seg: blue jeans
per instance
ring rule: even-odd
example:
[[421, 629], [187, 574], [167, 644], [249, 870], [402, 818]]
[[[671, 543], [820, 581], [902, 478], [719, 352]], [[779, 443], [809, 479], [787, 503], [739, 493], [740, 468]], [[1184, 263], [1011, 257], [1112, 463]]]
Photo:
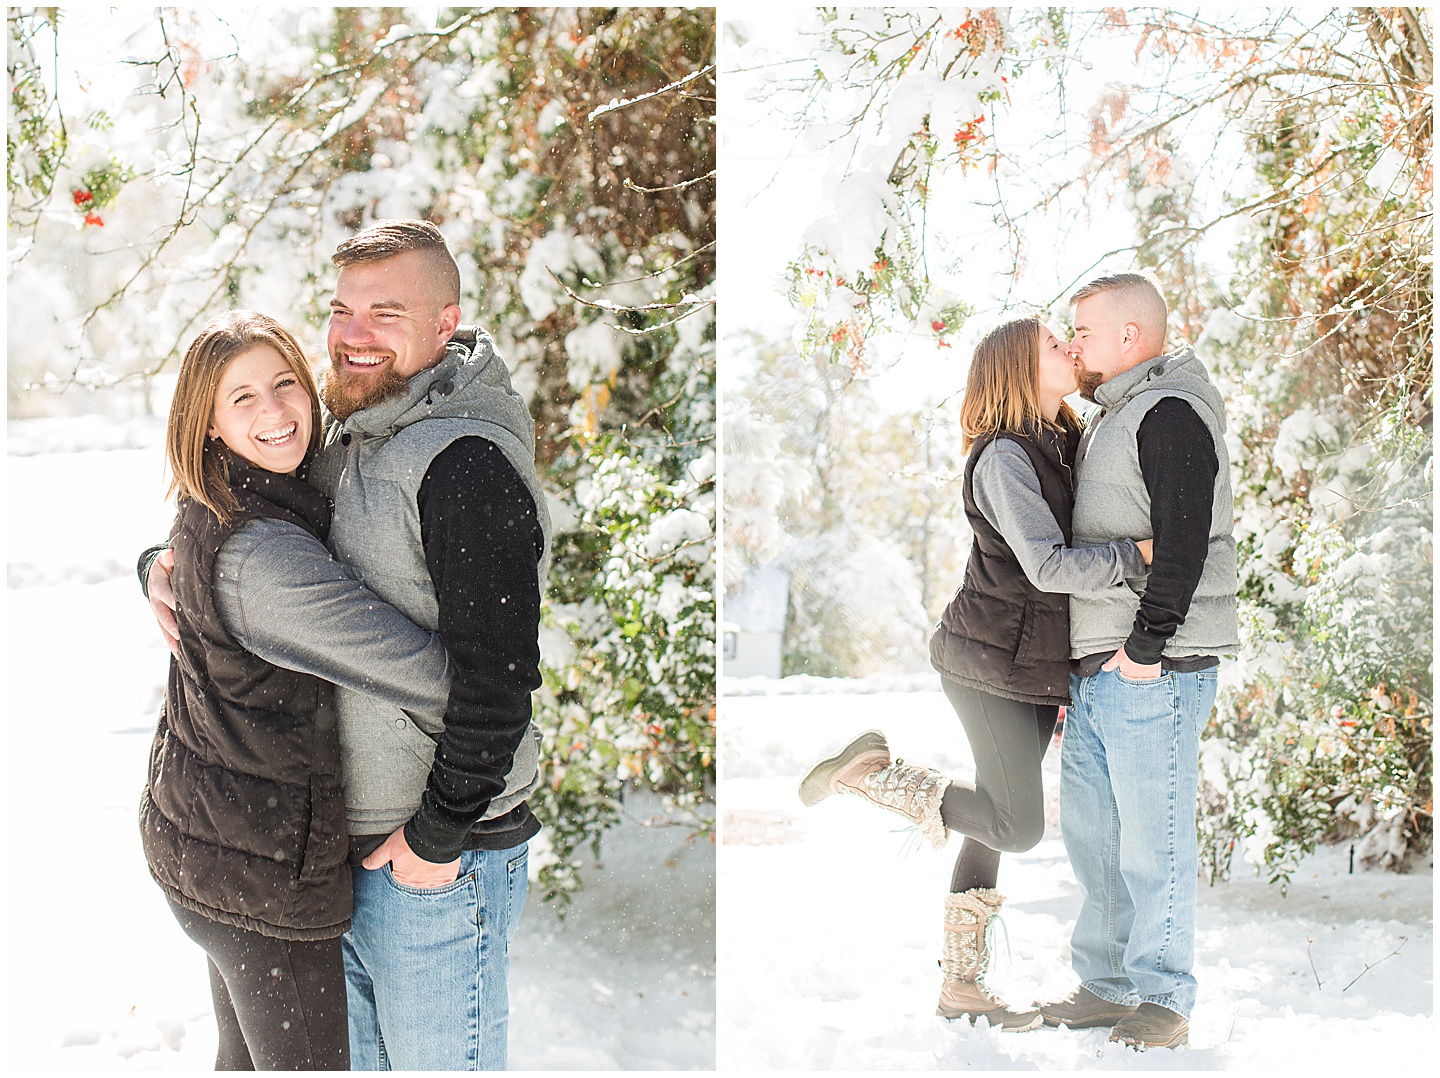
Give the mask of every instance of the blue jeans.
[[508, 1024], [508, 952], [527, 893], [527, 843], [508, 850], [462, 852], [459, 877], [454, 883], [428, 891], [397, 884], [388, 865], [373, 871], [355, 865], [353, 926], [342, 938], [349, 1014], [351, 1070], [502, 1070], [506, 1068]]
[[1196, 815], [1199, 736], [1209, 717], [1217, 691], [1217, 671], [1213, 668], [1194, 673], [1166, 672], [1152, 681], [1131, 680], [1109, 670], [1084, 679], [1073, 676], [1062, 744], [1060, 800], [1063, 838], [1083, 900], [1072, 938], [1072, 964], [1084, 987], [1109, 1002], [1125, 1004], [1154, 1003], [1188, 1017], [1195, 1003], [1196, 983], [1192, 975], [1198, 862]]

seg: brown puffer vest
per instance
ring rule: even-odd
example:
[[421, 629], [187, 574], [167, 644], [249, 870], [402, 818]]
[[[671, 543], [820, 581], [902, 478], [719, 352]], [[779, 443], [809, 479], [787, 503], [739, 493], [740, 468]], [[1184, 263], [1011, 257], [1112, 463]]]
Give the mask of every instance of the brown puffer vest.
[[973, 496], [973, 472], [983, 450], [998, 437], [1013, 441], [1024, 449], [1036, 471], [1044, 497], [1068, 544], [1071, 540], [1072, 480], [1071, 467], [1080, 432], [1063, 433], [1046, 427], [1029, 437], [1005, 430], [977, 437], [967, 457], [963, 489], [964, 506], [974, 539], [962, 586], [945, 610], [929, 644], [932, 665], [950, 680], [1005, 698], [1037, 704], [1063, 705], [1069, 703], [1069, 595], [1041, 591], [1031, 584], [1003, 535], [980, 513]]
[[180, 629], [179, 657], [171, 661], [165, 701], [150, 757], [149, 776], [140, 811], [143, 845], [151, 873], [172, 901], [214, 920], [284, 939], [320, 939], [338, 936], [348, 928], [352, 902], [352, 883], [340, 772], [340, 755], [331, 684], [313, 676], [276, 667], [242, 648], [224, 629], [210, 592], [215, 556], [225, 539], [249, 519], [274, 518], [297, 524], [323, 541], [329, 525], [329, 505], [324, 495], [296, 478], [263, 471], [231, 458], [232, 486], [242, 510], [225, 525], [194, 500], [183, 499], [170, 537], [176, 558], [172, 579]]

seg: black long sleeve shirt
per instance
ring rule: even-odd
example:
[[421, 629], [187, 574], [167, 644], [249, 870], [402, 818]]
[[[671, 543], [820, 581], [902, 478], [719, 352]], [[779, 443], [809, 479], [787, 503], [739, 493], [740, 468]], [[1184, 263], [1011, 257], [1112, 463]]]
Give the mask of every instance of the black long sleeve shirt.
[[1177, 397], [1167, 397], [1150, 409], [1136, 431], [1140, 467], [1150, 497], [1153, 556], [1148, 581], [1124, 650], [1134, 662], [1148, 665], [1160, 661], [1162, 649], [1184, 621], [1204, 567], [1210, 535], [1215, 482], [1219, 465], [1210, 431], [1189, 403]]
[[525, 804], [494, 820], [479, 819], [503, 787], [516, 750], [527, 733], [531, 717], [531, 693], [541, 685], [539, 645], [540, 591], [536, 568], [545, 542], [531, 494], [500, 448], [483, 437], [459, 438], [432, 460], [417, 493], [423, 549], [439, 603], [438, 630], [449, 653], [454, 671], [445, 723], [421, 804], [404, 829], [406, 840], [417, 855], [432, 862], [452, 861], [464, 848], [507, 848], [531, 837], [539, 829]]

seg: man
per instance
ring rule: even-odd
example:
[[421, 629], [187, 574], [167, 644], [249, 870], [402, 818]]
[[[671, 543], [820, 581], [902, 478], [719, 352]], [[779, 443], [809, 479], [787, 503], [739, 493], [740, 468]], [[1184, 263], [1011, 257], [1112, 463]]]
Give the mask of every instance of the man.
[[1197, 987], [1192, 974], [1198, 850], [1195, 825], [1199, 737], [1214, 704], [1219, 656], [1238, 649], [1236, 558], [1223, 400], [1189, 345], [1165, 355], [1167, 307], [1154, 283], [1137, 273], [1097, 278], [1075, 293], [1075, 338], [1071, 347], [1082, 395], [1103, 407], [1077, 452], [1074, 545], [1098, 545], [1123, 536], [1154, 538], [1154, 559], [1141, 595], [1123, 584], [1108, 593], [1071, 595], [1072, 670], [1061, 765], [1061, 820], [1064, 840], [1082, 893], [1082, 906], [1072, 937], [1072, 964], [1082, 983], [1068, 998], [1041, 1006], [1046, 1024], [1112, 1028], [1111, 1040], [1145, 1048], [1185, 1044]]
[[[525, 800], [538, 782], [538, 734], [531, 723], [531, 692], [540, 685], [538, 636], [540, 592], [548, 559], [549, 517], [534, 467], [534, 425], [487, 333], [461, 323], [459, 271], [438, 228], [420, 220], [378, 222], [341, 245], [331, 260], [339, 267], [327, 340], [331, 367], [322, 392], [332, 419], [308, 477], [335, 502], [328, 546], [357, 578], [419, 625], [442, 634], [454, 675], [444, 722], [436, 724], [343, 686], [336, 688], [355, 899], [351, 929], [344, 937], [352, 1069], [503, 1070], [506, 1064], [508, 947], [526, 894], [526, 842], [540, 830]], [[153, 573], [149, 593], [168, 636], [175, 634], [166, 573]]]

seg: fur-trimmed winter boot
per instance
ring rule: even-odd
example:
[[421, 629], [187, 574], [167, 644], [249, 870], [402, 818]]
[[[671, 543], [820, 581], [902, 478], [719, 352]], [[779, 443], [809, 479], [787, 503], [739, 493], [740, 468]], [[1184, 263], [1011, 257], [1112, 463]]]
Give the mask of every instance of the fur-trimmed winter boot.
[[814, 805], [835, 792], [858, 796], [880, 807], [899, 814], [914, 824], [935, 849], [944, 846], [949, 834], [940, 815], [941, 799], [951, 780], [934, 770], [907, 764], [902, 760], [892, 761], [884, 734], [871, 730], [860, 735], [836, 753], [816, 763], [802, 779], [799, 796], [806, 806]]
[[990, 993], [984, 982], [993, 958], [993, 936], [999, 910], [1005, 898], [994, 889], [976, 889], [948, 894], [945, 899], [944, 948], [940, 966], [945, 975], [936, 1014], [948, 1019], [967, 1017], [974, 1023], [982, 1019], [1004, 1031], [1017, 1032], [1033, 1029], [1042, 1023], [1039, 1010], [1014, 1010]]

